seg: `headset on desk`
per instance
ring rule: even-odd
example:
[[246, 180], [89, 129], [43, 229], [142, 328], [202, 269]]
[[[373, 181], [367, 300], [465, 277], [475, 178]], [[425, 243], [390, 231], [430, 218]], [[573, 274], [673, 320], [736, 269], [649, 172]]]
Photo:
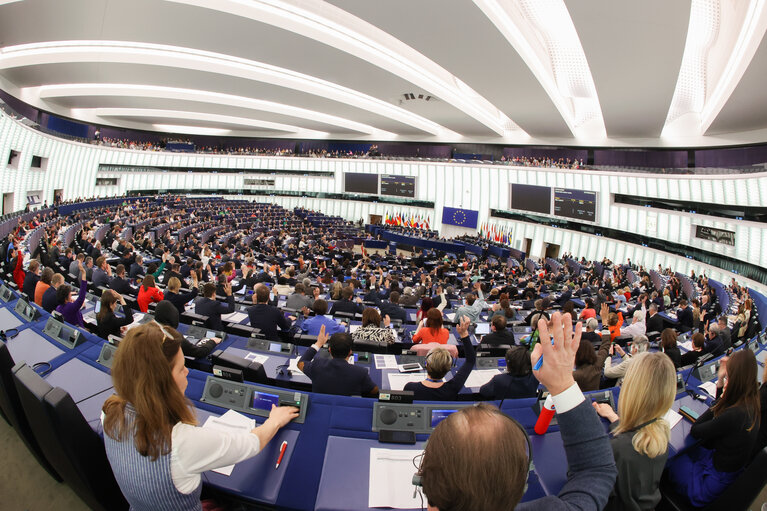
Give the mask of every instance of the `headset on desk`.
[[16, 328], [11, 328], [7, 330], [0, 330], [0, 338], [3, 342], [7, 342], [9, 339], [13, 339], [14, 338], [19, 334], [19, 330]]

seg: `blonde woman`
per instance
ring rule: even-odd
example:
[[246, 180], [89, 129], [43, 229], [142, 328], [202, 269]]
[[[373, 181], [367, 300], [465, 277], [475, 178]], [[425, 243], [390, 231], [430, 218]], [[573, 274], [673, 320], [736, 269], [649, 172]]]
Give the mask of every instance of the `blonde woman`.
[[[669, 357], [662, 353], [645, 353], [636, 355], [626, 374], [620, 394], [617, 415], [607, 403], [593, 403], [598, 414], [611, 422], [612, 436], [611, 442], [618, 471], [617, 479], [605, 510], [623, 510], [634, 511], [654, 509], [660, 500], [659, 482], [668, 457], [669, 425], [662, 417], [674, 402], [676, 389], [676, 374], [674, 366]], [[646, 392], [649, 387], [653, 387], [653, 392]]]

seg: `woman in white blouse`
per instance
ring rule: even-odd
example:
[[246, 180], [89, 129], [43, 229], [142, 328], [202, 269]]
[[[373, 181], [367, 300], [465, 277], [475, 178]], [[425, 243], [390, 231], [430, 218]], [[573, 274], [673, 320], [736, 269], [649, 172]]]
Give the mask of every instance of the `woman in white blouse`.
[[263, 424], [247, 433], [231, 433], [197, 427], [194, 409], [184, 396], [188, 375], [178, 337], [156, 323], [151, 322], [130, 330], [117, 351], [112, 369], [112, 377], [116, 394], [105, 401], [103, 421], [106, 451], [116, 479], [126, 499], [134, 510], [171, 509], [200, 510], [201, 473], [235, 463], [256, 455], [278, 431], [299, 413], [292, 407], [273, 407], [269, 417]]

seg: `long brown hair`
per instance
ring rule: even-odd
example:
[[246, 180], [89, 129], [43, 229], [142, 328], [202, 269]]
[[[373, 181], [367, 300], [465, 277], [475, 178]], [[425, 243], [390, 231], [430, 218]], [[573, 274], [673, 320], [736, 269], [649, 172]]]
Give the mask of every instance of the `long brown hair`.
[[142, 285], [144, 291], [148, 291], [151, 288], [155, 287], [155, 281], [154, 276], [150, 274], [151, 275], [147, 275], [143, 278]]
[[751, 431], [755, 426], [759, 427], [760, 415], [760, 401], [758, 387], [756, 357], [751, 349], [742, 349], [730, 356], [726, 363], [727, 369], [727, 384], [721, 398], [713, 407], [714, 416], [716, 417], [729, 408], [737, 406], [744, 407], [753, 421], [747, 429]]
[[115, 292], [109, 290], [103, 292], [100, 299], [100, 308], [99, 312], [97, 316], [97, 321], [100, 322], [104, 321], [108, 314], [112, 312], [111, 306], [117, 301], [117, 296]]
[[438, 335], [443, 325], [442, 312], [436, 308], [430, 308], [426, 314], [426, 321], [425, 326], [429, 328], [433, 336], [434, 335]]
[[[104, 433], [117, 441], [123, 441], [133, 434], [135, 447], [139, 453], [154, 460], [171, 451], [171, 431], [176, 423], [197, 424], [193, 410], [176, 383], [171, 372], [172, 363], [181, 348], [181, 336], [174, 330], [151, 322], [131, 329], [117, 350], [112, 368], [112, 381], [117, 394], [110, 397], [104, 404]], [[125, 406], [129, 403], [136, 409], [135, 431], [127, 428], [125, 420]]]

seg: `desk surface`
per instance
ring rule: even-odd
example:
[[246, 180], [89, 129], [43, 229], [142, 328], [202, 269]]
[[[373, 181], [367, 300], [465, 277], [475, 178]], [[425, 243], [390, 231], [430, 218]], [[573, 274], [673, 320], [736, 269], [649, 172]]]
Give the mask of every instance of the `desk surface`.
[[[16, 363], [25, 362], [31, 366], [40, 362], [49, 362], [65, 352], [42, 335], [31, 328], [27, 328], [19, 332], [17, 336], [7, 341], [7, 346], [10, 353]], [[4, 312], [10, 314], [6, 309], [0, 309], [0, 313]]]
[[47, 375], [45, 379], [50, 385], [61, 388], [69, 393], [76, 404], [82, 401], [112, 388], [112, 380], [110, 374], [92, 366], [78, 359], [72, 359], [62, 365]]
[[23, 323], [20, 319], [15, 316], [9, 309], [5, 308], [0, 308], [0, 329], [4, 330], [8, 330], [14, 328], [19, 328]]

